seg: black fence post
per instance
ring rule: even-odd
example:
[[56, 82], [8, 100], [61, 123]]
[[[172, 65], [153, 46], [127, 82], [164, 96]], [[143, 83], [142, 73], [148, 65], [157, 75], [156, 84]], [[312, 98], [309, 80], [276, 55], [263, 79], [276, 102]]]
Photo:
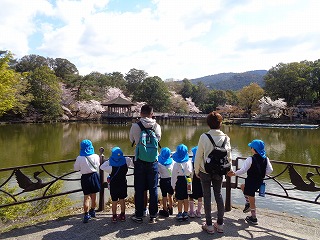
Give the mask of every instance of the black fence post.
[[230, 177], [226, 175], [226, 195], [225, 206], [225, 210], [226, 212], [231, 211], [231, 177]]
[[[105, 209], [104, 187], [104, 171], [100, 169], [99, 173], [100, 175], [100, 183], [101, 187], [99, 195], [99, 206], [98, 211], [104, 211]], [[104, 161], [104, 156], [103, 151], [104, 153], [104, 148], [102, 147], [101, 146], [99, 150], [100, 154], [100, 166]]]

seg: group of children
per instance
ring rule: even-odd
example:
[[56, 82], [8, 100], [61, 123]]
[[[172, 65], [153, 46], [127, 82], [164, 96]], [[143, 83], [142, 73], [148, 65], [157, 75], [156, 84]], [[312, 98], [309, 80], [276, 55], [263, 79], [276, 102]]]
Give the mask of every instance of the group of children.
[[[185, 144], [181, 144], [176, 147], [176, 151], [172, 154], [170, 149], [167, 147], [162, 148], [158, 157], [158, 169], [160, 180], [159, 182], [162, 195], [162, 203], [163, 207], [159, 212], [159, 216], [166, 217], [173, 214], [173, 197], [174, 193], [177, 201], [177, 208], [178, 212], [175, 218], [179, 221], [186, 221], [188, 218], [201, 217], [202, 203], [203, 193], [200, 179], [194, 173], [194, 163], [197, 147], [192, 148], [193, 157], [190, 161], [188, 148]], [[119, 147], [114, 147], [111, 151], [111, 157], [101, 165], [100, 169], [108, 173], [108, 181], [112, 203], [112, 222], [125, 221], [125, 199], [127, 196], [127, 182], [126, 177], [129, 167], [134, 167], [133, 159], [129, 157], [125, 157], [122, 151]], [[99, 178], [97, 174], [100, 164], [98, 155], [94, 153], [94, 149], [90, 140], [85, 139], [80, 143], [80, 154], [77, 158], [74, 167], [75, 171], [81, 171], [81, 184], [84, 195], [84, 201], [83, 205], [85, 214], [83, 222], [87, 223], [90, 218], [95, 217], [96, 197], [96, 193], [100, 191]], [[251, 215], [246, 218], [247, 221], [257, 225], [254, 195], [262, 181], [256, 181], [254, 172], [260, 172], [262, 169], [262, 179], [273, 170], [269, 160], [266, 156], [263, 140], [255, 140], [248, 144], [252, 150], [253, 156], [247, 158], [242, 168], [236, 172], [230, 171], [227, 176], [241, 175], [247, 172], [248, 176], [245, 183], [241, 187], [245, 195], [246, 201], [244, 212], [251, 211]], [[119, 201], [121, 214], [117, 215], [117, 207]], [[197, 200], [197, 206], [195, 210], [195, 200]]]
[[[176, 152], [172, 154], [170, 149], [167, 147], [162, 148], [158, 157], [159, 184], [162, 195], [162, 202], [163, 208], [159, 211], [159, 215], [163, 217], [168, 217], [173, 214], [173, 198], [174, 192], [177, 203], [178, 213], [176, 217], [178, 221], [184, 221], [189, 219], [187, 218], [201, 217], [202, 199], [202, 189], [200, 179], [194, 174], [193, 165], [197, 147], [192, 148], [193, 156], [191, 161], [189, 158], [189, 153], [186, 145], [181, 144], [176, 147]], [[109, 186], [112, 203], [112, 222], [122, 221], [126, 221], [125, 212], [125, 199], [127, 196], [127, 182], [126, 177], [129, 167], [135, 167], [132, 158], [124, 156], [122, 150], [118, 147], [114, 147], [108, 160], [101, 165], [99, 168], [109, 174], [107, 181]], [[99, 179], [96, 177], [100, 164], [98, 155], [94, 153], [94, 149], [91, 141], [85, 138], [80, 145], [80, 154], [77, 158], [74, 167], [75, 171], [81, 171], [81, 184], [84, 195], [84, 211], [85, 213], [83, 222], [87, 223], [90, 218], [95, 217], [96, 197], [96, 193], [100, 191]], [[192, 194], [188, 189], [189, 179], [192, 179]], [[121, 214], [117, 215], [117, 207], [119, 201]], [[196, 211], [194, 205], [194, 200], [198, 200], [198, 205]], [[95, 159], [94, 164], [89, 158]], [[95, 176], [94, 180], [88, 176]], [[89, 206], [91, 200], [91, 209]], [[97, 187], [90, 187], [91, 185]]]

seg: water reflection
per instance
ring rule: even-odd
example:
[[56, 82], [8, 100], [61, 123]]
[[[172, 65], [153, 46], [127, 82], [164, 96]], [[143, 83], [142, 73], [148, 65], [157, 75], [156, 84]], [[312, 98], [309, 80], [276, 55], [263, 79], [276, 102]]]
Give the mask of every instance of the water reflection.
[[[134, 150], [129, 141], [129, 135], [130, 125], [123, 126], [119, 125], [111, 125], [95, 123], [58, 123], [54, 124], [26, 124], [0, 125], [0, 147], [1, 155], [0, 168], [37, 163], [55, 161], [75, 158], [78, 154], [81, 140], [87, 138], [92, 140], [96, 151], [101, 147], [104, 147], [106, 151], [106, 156], [109, 155], [112, 147], [117, 146], [121, 147], [126, 155], [133, 154]], [[296, 162], [309, 164], [320, 165], [320, 139], [319, 137], [320, 129], [313, 130], [307, 129], [292, 129], [248, 128], [230, 125], [223, 125], [222, 129], [231, 139], [232, 151], [233, 157], [248, 157], [251, 153], [247, 144], [253, 139], [258, 138], [263, 140], [266, 144], [266, 150], [270, 159], [289, 162]], [[166, 146], [173, 150], [178, 144], [183, 143], [190, 148], [197, 145], [200, 135], [209, 130], [204, 122], [174, 122], [172, 123], [161, 123], [162, 127], [162, 133], [161, 146]]]
[[[81, 141], [86, 138], [91, 139], [97, 153], [100, 147], [105, 147], [105, 157], [108, 158], [114, 146], [119, 146], [126, 155], [131, 155], [135, 152], [129, 140], [129, 132], [131, 125], [111, 125], [96, 123], [58, 123], [54, 124], [22, 124], [0, 125], [0, 149], [1, 155], [0, 164], [0, 168], [4, 168], [70, 159], [74, 159], [79, 153], [79, 145]], [[234, 159], [237, 157], [246, 157], [252, 155], [247, 144], [257, 137], [265, 142], [267, 154], [271, 159], [280, 161], [320, 165], [320, 129], [289, 129], [251, 128], [229, 125], [223, 125], [222, 130], [231, 138], [232, 154]], [[197, 145], [200, 135], [208, 130], [206, 123], [199, 121], [181, 122], [160, 123], [162, 126], [162, 132], [161, 147], [169, 147], [173, 152], [178, 144], [183, 143], [190, 149]], [[72, 167], [71, 163], [69, 167], [64, 165], [59, 166], [55, 165], [55, 170], [58, 175], [64, 172], [68, 172]], [[314, 169], [299, 169], [299, 173], [307, 183], [306, 174], [310, 171], [314, 171]], [[274, 168], [274, 175], [280, 173], [285, 167], [277, 164]], [[288, 173], [281, 175], [281, 181], [290, 183], [290, 178]], [[319, 175], [315, 175], [312, 180], [320, 187], [320, 179]], [[297, 194], [306, 194], [300, 192]]]

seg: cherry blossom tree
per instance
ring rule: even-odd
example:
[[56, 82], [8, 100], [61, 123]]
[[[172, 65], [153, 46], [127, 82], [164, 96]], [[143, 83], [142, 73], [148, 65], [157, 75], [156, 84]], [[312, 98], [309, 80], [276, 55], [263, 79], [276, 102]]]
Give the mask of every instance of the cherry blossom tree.
[[189, 109], [187, 104], [183, 97], [179, 94], [178, 94], [174, 91], [170, 91], [170, 96], [171, 94], [170, 101], [170, 112], [173, 113], [188, 113]]
[[200, 113], [200, 111], [198, 107], [197, 108], [194, 102], [193, 102], [191, 97], [187, 98], [186, 97], [186, 101], [188, 105], [189, 109], [189, 113]]
[[121, 97], [128, 100], [130, 99], [128, 98], [124, 95], [122, 90], [118, 88], [114, 87], [109, 87], [107, 91], [104, 98], [104, 101], [109, 101], [116, 98], [120, 96]]
[[105, 110], [102, 105], [98, 101], [94, 100], [90, 100], [88, 101], [77, 101], [73, 104], [70, 107], [70, 111], [75, 115], [73, 116], [81, 119], [95, 119], [100, 118], [102, 112], [106, 111]]
[[258, 99], [260, 110], [260, 112], [262, 116], [267, 116], [271, 118], [280, 118], [287, 106], [287, 104], [284, 100], [284, 98], [278, 98], [278, 99], [273, 101], [270, 97], [262, 97], [259, 101]]
[[234, 117], [241, 117], [241, 116], [244, 112], [245, 111], [241, 109], [237, 106], [229, 105], [226, 104], [222, 106], [218, 106], [217, 109], [218, 112], [225, 117], [229, 118]]

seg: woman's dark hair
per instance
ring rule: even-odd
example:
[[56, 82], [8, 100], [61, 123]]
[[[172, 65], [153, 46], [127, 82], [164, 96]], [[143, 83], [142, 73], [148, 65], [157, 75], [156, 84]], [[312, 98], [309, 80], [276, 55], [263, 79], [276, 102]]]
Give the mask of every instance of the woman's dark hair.
[[214, 111], [210, 113], [209, 114], [207, 117], [207, 123], [211, 130], [212, 129], [220, 129], [221, 124], [223, 119], [221, 115], [217, 112]]

